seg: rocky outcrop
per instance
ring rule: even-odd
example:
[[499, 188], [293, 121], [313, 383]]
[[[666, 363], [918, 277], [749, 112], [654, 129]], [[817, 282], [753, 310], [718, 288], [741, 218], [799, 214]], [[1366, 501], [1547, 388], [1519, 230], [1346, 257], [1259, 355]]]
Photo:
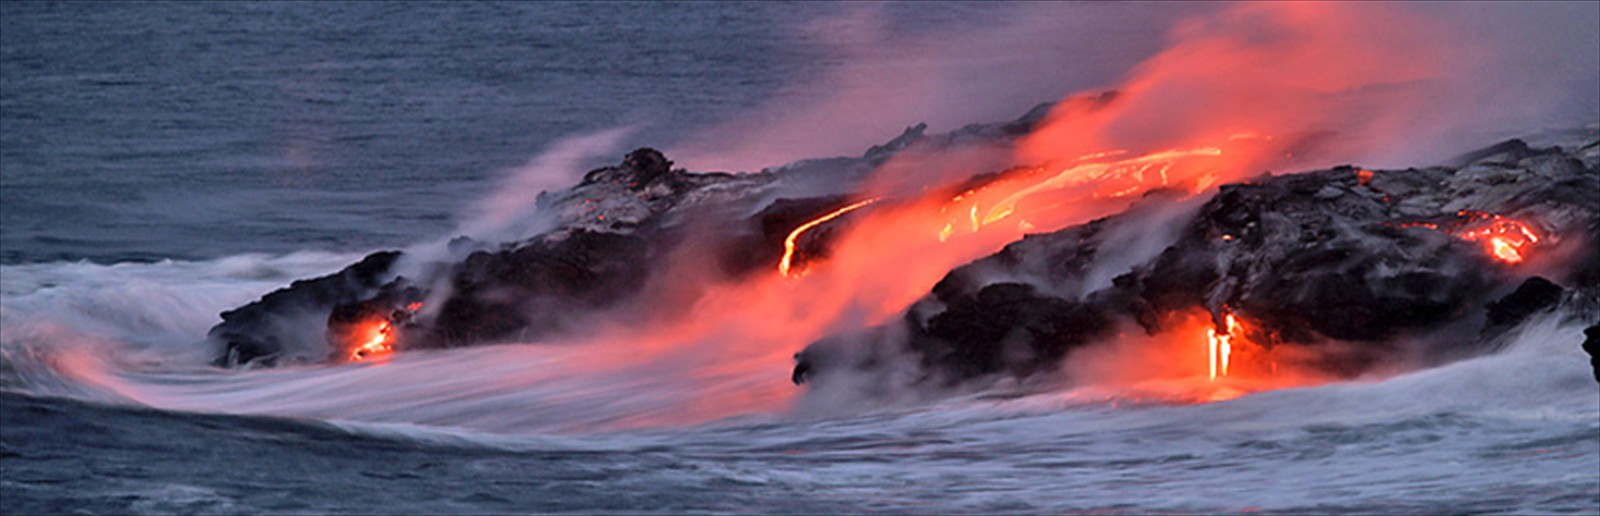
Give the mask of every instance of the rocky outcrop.
[[[808, 160], [755, 173], [691, 173], [677, 167], [659, 151], [643, 147], [627, 154], [620, 164], [591, 170], [572, 188], [537, 195], [532, 238], [499, 244], [459, 236], [446, 246], [457, 260], [412, 265], [414, 278], [397, 277], [400, 252], [376, 253], [336, 275], [298, 282], [230, 312], [208, 334], [222, 367], [269, 366], [283, 362], [316, 362], [348, 358], [351, 343], [370, 338], [364, 330], [372, 319], [392, 321], [394, 349], [440, 348], [509, 341], [536, 341], [574, 328], [586, 314], [627, 304], [646, 287], [678, 245], [708, 246], [713, 275], [733, 278], [773, 268], [783, 253], [785, 238], [797, 225], [847, 204], [860, 181], [876, 166], [908, 149], [940, 149], [962, 145], [1003, 143], [1024, 134], [1049, 110], [1044, 104], [1017, 120], [999, 124], [976, 124], [944, 135], [925, 135], [925, 126], [910, 127], [903, 135], [858, 157]], [[826, 254], [833, 232], [825, 228], [807, 233], [797, 244], [796, 265]], [[426, 297], [428, 305], [413, 313], [409, 306]]]
[[222, 322], [209, 331], [208, 338], [219, 346], [220, 355], [215, 362], [218, 366], [235, 367], [247, 364], [270, 366], [289, 356], [322, 355], [325, 348], [315, 345], [323, 340], [326, 321], [336, 307], [361, 301], [376, 292], [389, 280], [388, 271], [400, 257], [400, 252], [386, 251], [371, 254], [359, 262], [328, 276], [294, 282], [290, 286], [270, 293], [257, 301], [221, 314]]
[[1600, 382], [1600, 324], [1596, 324], [1585, 329], [1586, 339], [1580, 347], [1591, 356], [1590, 363], [1595, 375], [1596, 382]]
[[1535, 276], [1527, 279], [1511, 293], [1486, 305], [1487, 324], [1489, 328], [1509, 328], [1521, 323], [1534, 314], [1548, 309], [1557, 305], [1563, 296], [1564, 289], [1542, 277]]
[[[1073, 351], [1131, 328], [1163, 333], [1180, 313], [1208, 312], [1220, 327], [1226, 313], [1249, 320], [1252, 340], [1272, 346], [1320, 346], [1336, 341], [1354, 353], [1330, 354], [1320, 368], [1353, 375], [1393, 352], [1389, 343], [1448, 325], [1477, 325], [1479, 345], [1574, 295], [1600, 296], [1600, 251], [1591, 243], [1600, 236], [1600, 146], [1538, 148], [1511, 141], [1465, 156], [1453, 166], [1398, 170], [1342, 167], [1223, 185], [1212, 198], [1181, 203], [1182, 192], [1154, 191], [1125, 213], [1011, 243], [995, 254], [954, 270], [894, 322], [868, 331], [830, 336], [801, 351], [792, 377], [796, 382], [819, 381], [827, 371], [886, 368], [890, 357], [912, 356], [923, 382], [951, 385], [984, 378], [1025, 377], [1057, 371]], [[534, 236], [511, 242], [451, 241], [452, 259], [406, 266], [408, 277], [399, 277], [400, 252], [379, 252], [331, 276], [300, 281], [228, 313], [209, 334], [223, 367], [350, 359], [352, 346], [370, 339], [373, 321], [387, 321], [394, 350], [545, 340], [583, 327], [583, 318], [597, 312], [631, 309], [680, 249], [695, 248], [713, 279], [772, 272], [791, 231], [807, 221], [854, 203], [866, 173], [899, 153], [964, 145], [999, 145], [1026, 133], [1045, 111], [1038, 109], [1016, 122], [970, 126], [944, 135], [927, 135], [920, 125], [859, 157], [810, 160], [749, 174], [688, 173], [651, 148], [634, 150], [620, 164], [592, 170], [573, 188], [538, 195]], [[1464, 237], [1502, 218], [1524, 224], [1545, 237], [1535, 251], [1561, 257], [1539, 262], [1537, 273], [1497, 260], [1483, 240]], [[794, 265], [826, 257], [839, 228], [852, 223], [849, 215], [797, 238]], [[1007, 176], [996, 172], [950, 186], [959, 192]]]
[[606, 307], [632, 296], [650, 278], [657, 249], [640, 236], [575, 229], [502, 251], [473, 253], [451, 270], [449, 283], [452, 292], [431, 326], [438, 342], [417, 342], [416, 347], [458, 346], [515, 339], [531, 339], [559, 331], [588, 312]]
[[[1340, 169], [1264, 179], [1253, 183], [1224, 186], [1184, 231], [1181, 239], [1152, 262], [1124, 278], [1119, 288], [1138, 294], [1140, 316], [1147, 321], [1158, 314], [1199, 306], [1218, 314], [1228, 309], [1261, 324], [1286, 340], [1306, 342], [1321, 338], [1362, 341], [1384, 340], [1409, 329], [1431, 327], [1443, 320], [1461, 315], [1468, 305], [1489, 291], [1496, 268], [1479, 246], [1428, 227], [1406, 225], [1415, 221], [1390, 207], [1398, 201], [1373, 187], [1359, 186], [1356, 169]], [[1429, 181], [1425, 171], [1383, 171], [1375, 174], [1416, 176], [1412, 181]]]
[[[822, 340], [797, 355], [796, 382], [807, 380], [830, 368], [872, 366], [843, 356], [879, 356], [903, 351], [919, 357], [926, 380], [949, 384], [991, 376], [1021, 376], [1058, 369], [1068, 351], [1097, 339], [1117, 320], [1160, 334], [1172, 314], [1204, 308], [1221, 328], [1224, 313], [1250, 320], [1253, 339], [1268, 345], [1315, 346], [1334, 341], [1355, 344], [1315, 365], [1336, 373], [1357, 374], [1392, 352], [1391, 341], [1461, 321], [1484, 320], [1484, 335], [1495, 334], [1560, 301], [1564, 287], [1544, 278], [1530, 279], [1499, 301], [1486, 303], [1525, 277], [1518, 267], [1495, 259], [1486, 241], [1463, 237], [1503, 217], [1525, 224], [1545, 237], [1535, 250], [1570, 255], [1543, 263], [1556, 280], [1593, 297], [1597, 288], [1584, 266], [1598, 259], [1600, 179], [1592, 145], [1575, 150], [1535, 149], [1515, 140], [1471, 154], [1460, 167], [1370, 171], [1349, 167], [1257, 179], [1224, 187], [1192, 215], [1174, 221], [1180, 231], [1158, 255], [1133, 259], [1108, 286], [1095, 278], [1137, 246], [1120, 227], [1146, 226], [1151, 233], [1163, 228], [1140, 211], [1171, 202], [1160, 194], [1126, 213], [1044, 235], [1032, 235], [987, 258], [955, 270], [890, 327]], [[894, 348], [888, 352], [842, 354], [839, 341]], [[1490, 347], [1488, 338], [1464, 346]]]
[[[620, 303], [637, 293], [656, 269], [656, 260], [676, 243], [662, 215], [719, 196], [706, 190], [745, 191], [771, 180], [723, 174], [691, 174], [675, 168], [660, 152], [646, 148], [629, 153], [620, 165], [593, 170], [574, 188], [538, 198], [539, 214], [557, 227], [529, 239], [493, 247], [466, 238], [451, 242], [451, 249], [470, 252], [460, 262], [423, 264], [425, 279], [397, 278], [392, 270], [401, 255], [397, 252], [378, 253], [335, 275], [293, 284], [223, 316], [223, 322], [212, 329], [209, 336], [225, 350], [219, 366], [272, 365], [281, 360], [320, 361], [329, 355], [337, 361], [347, 356], [351, 343], [361, 339], [351, 334], [368, 319], [384, 318], [402, 322], [388, 315], [401, 309], [406, 315], [403, 327], [397, 324], [393, 345], [398, 349], [436, 348], [540, 338], [566, 329], [583, 314]], [[433, 292], [446, 293], [429, 302], [441, 303], [412, 317], [407, 305], [419, 302]]]

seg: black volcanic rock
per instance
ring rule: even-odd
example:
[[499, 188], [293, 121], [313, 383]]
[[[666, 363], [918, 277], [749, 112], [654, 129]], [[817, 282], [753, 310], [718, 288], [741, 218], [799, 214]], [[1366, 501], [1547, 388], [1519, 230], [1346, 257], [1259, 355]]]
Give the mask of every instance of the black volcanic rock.
[[[593, 311], [621, 305], [637, 296], [661, 266], [659, 260], [685, 239], [668, 214], [753, 201], [745, 194], [770, 182], [772, 177], [723, 174], [693, 174], [671, 168], [672, 162], [651, 148], [630, 152], [620, 165], [592, 170], [576, 188], [538, 196], [538, 213], [556, 223], [556, 228], [521, 241], [496, 245], [460, 236], [445, 246], [463, 260], [422, 265], [426, 277], [417, 283], [391, 277], [400, 252], [379, 253], [332, 276], [297, 282], [254, 303], [223, 314], [223, 320], [208, 335], [224, 349], [216, 363], [221, 366], [274, 365], [285, 359], [301, 362], [343, 358], [371, 321], [385, 319], [396, 325], [395, 349], [441, 348], [517, 340], [534, 340], [572, 328]], [[758, 259], [742, 267], [772, 266], [781, 250], [783, 236], [770, 237], [779, 230], [769, 216], [782, 212], [777, 225], [794, 218], [812, 217], [834, 201], [793, 206], [712, 229], [705, 238], [729, 248], [729, 253]], [[407, 307], [434, 292], [444, 292], [431, 301], [440, 305], [414, 314]], [[747, 242], [736, 237], [751, 228], [769, 235]]]
[[564, 226], [521, 242], [495, 246], [460, 236], [447, 244], [450, 251], [467, 255], [457, 264], [433, 264], [434, 277], [415, 284], [389, 278], [400, 252], [377, 253], [338, 273], [313, 280], [298, 281], [251, 304], [222, 314], [223, 321], [207, 334], [223, 348], [217, 366], [273, 365], [283, 360], [320, 361], [331, 354], [337, 360], [348, 344], [350, 329], [379, 314], [392, 313], [398, 306], [422, 299], [432, 288], [445, 285], [448, 295], [426, 321], [409, 321], [400, 341], [404, 348], [448, 347], [542, 335], [559, 330], [582, 312], [614, 304], [636, 292], [652, 270], [652, 254], [671, 244], [637, 230], [656, 227], [660, 214], [685, 202], [693, 190], [709, 185], [740, 182], [729, 174], [691, 174], [670, 168], [672, 163], [654, 149], [639, 149], [627, 155], [621, 166], [600, 168], [588, 173], [580, 185], [561, 194], [540, 196], [541, 212]]
[[[724, 241], [717, 253], [723, 272], [730, 277], [741, 277], [747, 274], [767, 271], [783, 256], [785, 239], [797, 227], [818, 216], [848, 205], [850, 198], [843, 194], [795, 199], [787, 198], [777, 199], [750, 218], [755, 222], [745, 231], [734, 235]], [[793, 264], [802, 267], [808, 260], [825, 255], [833, 234], [832, 225], [807, 232], [799, 239]]]
[[449, 347], [505, 340], [535, 338], [561, 329], [587, 312], [612, 305], [635, 294], [654, 269], [654, 249], [646, 239], [631, 235], [576, 230], [554, 238], [545, 238], [508, 250], [474, 253], [452, 270], [450, 277], [451, 294], [433, 322], [432, 329], [442, 340], [434, 344]]
[[937, 367], [953, 380], [978, 377], [1002, 372], [1015, 376], [1027, 376], [1057, 363], [1072, 349], [1090, 342], [1111, 328], [1113, 322], [1095, 306], [1040, 294], [1031, 286], [1017, 283], [996, 283], [984, 287], [973, 294], [962, 294], [949, 297], [946, 310], [930, 318], [925, 326], [912, 323], [913, 333], [909, 346], [922, 357], [925, 365]]
[[[1493, 292], [1506, 290], [1516, 278], [1515, 268], [1489, 256], [1483, 243], [1458, 236], [1496, 214], [1527, 224], [1546, 238], [1534, 253], [1554, 252], [1560, 242], [1586, 242], [1553, 273], [1593, 296], [1600, 287], [1590, 280], [1600, 253], [1592, 243], [1600, 238], [1600, 172], [1589, 150], [1534, 149], [1517, 140], [1469, 154], [1458, 168], [1363, 171], [1349, 167], [1257, 179], [1225, 186], [1195, 213], [1173, 220], [1148, 220], [1138, 206], [1125, 213], [1044, 235], [1031, 235], [993, 255], [952, 271], [900, 320], [852, 339], [861, 344], [899, 349], [919, 357], [926, 378], [949, 382], [997, 375], [1024, 376], [1057, 368], [1066, 351], [1096, 339], [1119, 320], [1133, 321], [1158, 334], [1171, 314], [1203, 308], [1218, 322], [1228, 312], [1250, 321], [1251, 334], [1265, 345], [1320, 346], [1333, 340], [1347, 343], [1314, 365], [1338, 374], [1357, 374], [1393, 352], [1396, 338], [1427, 332], [1483, 314], [1486, 336], [1559, 302], [1563, 288], [1537, 277], [1494, 304], [1485, 302]], [[796, 380], [812, 379], [832, 368], [870, 368], [851, 356], [878, 356], [889, 352], [840, 352], [837, 342], [851, 338], [829, 337], [797, 354]], [[1144, 227], [1146, 235], [1174, 225], [1179, 228], [1158, 254], [1143, 257], [1126, 250], [1147, 245], [1132, 241], [1141, 232], [1107, 228]], [[1476, 343], [1452, 341], [1457, 349], [1439, 351], [1457, 356], [1493, 349], [1487, 337]], [[1124, 272], [1108, 283], [1096, 278], [1118, 263]], [[1143, 204], [1169, 203], [1159, 198]]]
[[369, 255], [361, 261], [333, 274], [313, 279], [296, 281], [287, 287], [265, 295], [259, 300], [221, 314], [223, 321], [208, 332], [208, 338], [221, 347], [221, 354], [215, 362], [218, 366], [233, 367], [249, 364], [270, 366], [284, 358], [306, 358], [319, 353], [305, 352], [304, 342], [321, 343], [324, 337], [324, 326], [329, 314], [339, 305], [359, 302], [371, 295], [387, 282], [386, 275], [402, 253], [386, 251]]
[[[1125, 213], [1050, 233], [1027, 236], [989, 257], [951, 271], [930, 293], [888, 325], [823, 339], [797, 354], [794, 381], [823, 381], [829, 371], [851, 368], [877, 375], [897, 357], [910, 355], [926, 382], [948, 384], [989, 377], [1025, 377], [1054, 371], [1072, 352], [1133, 324], [1158, 334], [1177, 312], [1236, 313], [1273, 346], [1316, 346], [1335, 341], [1357, 349], [1326, 366], [1352, 375], [1391, 351], [1389, 342], [1451, 324], [1513, 324], [1548, 306], [1556, 283], [1593, 295], [1600, 272], [1600, 249], [1571, 244], [1600, 238], [1600, 149], [1592, 145], [1573, 151], [1508, 142], [1468, 156], [1460, 166], [1369, 172], [1346, 167], [1227, 184], [1211, 199], [1182, 202], [1185, 193], [1157, 191]], [[667, 265], [707, 268], [713, 280], [773, 272], [786, 236], [798, 225], [854, 201], [866, 173], [898, 153], [967, 145], [997, 145], [1027, 132], [1042, 109], [1021, 120], [928, 136], [920, 125], [857, 158], [810, 160], [752, 174], [687, 173], [654, 149], [635, 149], [617, 165], [593, 169], [573, 188], [538, 194], [534, 212], [513, 242], [460, 238], [446, 245], [452, 257], [437, 263], [405, 263], [409, 279], [397, 278], [397, 252], [378, 253], [332, 276], [297, 282], [229, 313], [209, 334], [222, 350], [219, 366], [270, 365], [288, 360], [320, 361], [339, 356], [369, 320], [386, 319], [399, 328], [395, 349], [438, 348], [513, 341], [531, 342], [586, 328], [584, 317], [598, 311], [649, 310], [641, 299]], [[1483, 244], [1452, 235], [1482, 219], [1485, 212], [1524, 222], [1549, 238], [1535, 253], [1564, 246], [1561, 268], [1538, 271], [1553, 281], [1529, 283], [1493, 304], [1487, 299], [1527, 275], [1486, 255]], [[797, 243], [796, 264], [825, 258], [847, 216], [806, 233]], [[987, 174], [961, 187], [982, 184], [1005, 174]], [[409, 304], [422, 299], [429, 305], [413, 313]]]
[[[386, 323], [395, 328], [407, 326], [423, 298], [424, 292], [403, 278], [397, 278], [378, 289], [377, 293], [361, 301], [344, 303], [333, 307], [327, 319], [327, 342], [333, 348], [330, 360], [340, 361], [350, 357], [367, 358], [366, 353], [354, 352], [373, 337], [372, 331], [377, 323]], [[392, 330], [385, 333], [396, 336], [402, 333]], [[394, 345], [392, 339], [389, 344]]]
[[1561, 154], [1561, 149], [1557, 147], [1545, 148], [1541, 149], [1532, 147], [1520, 139], [1511, 139], [1485, 148], [1473, 151], [1457, 157], [1450, 162], [1457, 166], [1462, 166], [1474, 163], [1500, 163], [1513, 165], [1530, 157], [1553, 154]]
[[[592, 170], [572, 189], [538, 196], [538, 214], [555, 222], [556, 228], [522, 241], [496, 245], [461, 236], [448, 242], [446, 249], [465, 258], [459, 262], [424, 264], [427, 277], [416, 283], [391, 277], [400, 252], [377, 253], [338, 273], [313, 280], [298, 281], [251, 304], [222, 314], [223, 320], [208, 335], [223, 350], [215, 364], [228, 367], [245, 365], [272, 366], [286, 359], [301, 362], [340, 359], [369, 322], [382, 317], [402, 327], [396, 334], [396, 349], [439, 348], [540, 337], [569, 328], [582, 314], [626, 301], [638, 293], [658, 266], [654, 260], [678, 243], [662, 215], [670, 211], [725, 201], [771, 181], [771, 177], [692, 173], [671, 169], [672, 163], [657, 150], [642, 148], [629, 153], [620, 165]], [[441, 290], [446, 293], [414, 320], [407, 306]]]
[[661, 181], [674, 179], [671, 167], [673, 163], [665, 158], [661, 152], [651, 148], [641, 148], [628, 153], [620, 167], [604, 167], [588, 172], [583, 179], [580, 186], [609, 182], [626, 184], [629, 189], [638, 190], [647, 188]]
[[1533, 314], [1553, 306], [1561, 299], [1564, 289], [1544, 278], [1536, 276], [1527, 279], [1513, 292], [1486, 305], [1488, 322], [1492, 326], [1514, 326]]
[[[853, 335], [835, 336], [808, 347], [799, 354], [792, 379], [797, 383], [807, 382], [815, 372], [832, 368], [867, 368], [887, 352], [851, 350], [846, 347], [904, 347], [918, 357], [921, 368], [943, 385], [991, 375], [1026, 377], [1053, 369], [1069, 351], [1106, 336], [1127, 301], [1108, 295], [1081, 297], [1098, 249], [1108, 242], [1122, 242], [1134, 228], [1125, 222], [1148, 220], [1160, 211], [1147, 209], [1171, 200], [1170, 192], [1152, 193], [1152, 202], [1131, 209], [1128, 213], [1047, 234], [1028, 235], [991, 256], [953, 270], [934, 286], [930, 295], [912, 306], [900, 320]], [[1140, 238], [1161, 238], [1160, 231], [1146, 231]], [[1109, 286], [1109, 276], [1101, 279]]]
[[1586, 352], [1591, 356], [1590, 362], [1595, 375], [1596, 381], [1600, 383], [1600, 324], [1595, 324], [1585, 329], [1584, 332], [1586, 338], [1581, 347]]
[[[352, 330], [387, 312], [391, 321], [399, 299], [426, 298], [428, 305], [413, 314], [403, 312], [395, 349], [439, 348], [516, 340], [531, 341], [583, 326], [580, 318], [589, 312], [624, 307], [638, 297], [677, 248], [703, 248], [704, 266], [715, 269], [705, 276], [736, 278], [773, 269], [783, 252], [784, 238], [799, 224], [845, 205], [876, 166], [902, 152], [968, 146], [1002, 146], [1027, 132], [1049, 109], [1046, 104], [1015, 121], [996, 124], [974, 124], [943, 135], [924, 135], [925, 126], [912, 127], [900, 137], [861, 156], [806, 160], [754, 173], [692, 173], [679, 169], [658, 150], [643, 147], [627, 154], [619, 165], [592, 169], [572, 188], [540, 193], [534, 200], [534, 214], [505, 230], [531, 233], [510, 242], [487, 241], [493, 236], [457, 237], [443, 246], [453, 258], [438, 262], [408, 264], [413, 281], [390, 283], [398, 253], [381, 253], [333, 276], [298, 282], [227, 314], [209, 334], [221, 351], [220, 366], [271, 365], [284, 361], [319, 361], [342, 354]], [[799, 243], [796, 262], [825, 257], [834, 232], [826, 226], [807, 232]]]
[[1475, 245], [1424, 227], [1402, 227], [1404, 219], [1393, 217], [1381, 195], [1354, 184], [1354, 169], [1333, 170], [1269, 178], [1254, 183], [1224, 186], [1188, 226], [1181, 239], [1148, 266], [1136, 270], [1126, 285], [1148, 303], [1148, 309], [1160, 313], [1199, 306], [1218, 314], [1229, 309], [1290, 340], [1309, 341], [1321, 337], [1343, 340], [1371, 341], [1391, 338], [1406, 330], [1431, 326], [1460, 315], [1491, 287], [1494, 265]]

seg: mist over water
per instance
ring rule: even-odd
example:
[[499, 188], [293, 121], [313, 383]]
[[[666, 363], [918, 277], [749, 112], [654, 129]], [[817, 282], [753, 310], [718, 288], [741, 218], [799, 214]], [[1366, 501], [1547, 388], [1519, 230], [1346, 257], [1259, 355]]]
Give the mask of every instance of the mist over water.
[[[864, 213], [828, 264], [797, 282], [775, 274], [707, 287], [680, 307], [676, 285], [650, 285], [664, 316], [596, 313], [592, 331], [546, 342], [400, 353], [379, 362], [239, 371], [214, 369], [205, 333], [220, 313], [297, 280], [333, 272], [382, 247], [428, 254], [459, 233], [498, 241], [530, 236], [544, 226], [530, 211], [539, 192], [563, 188], [636, 146], [655, 146], [689, 170], [757, 170], [799, 159], [858, 154], [920, 121], [936, 132], [1016, 117], [1039, 102], [1133, 86], [1106, 118], [1035, 135], [1018, 149], [896, 157], [869, 182], [875, 194], [904, 196], [929, 182], [1069, 156], [1063, 133], [1145, 151], [1193, 143], [1241, 92], [1180, 60], [1191, 46], [1244, 42], [1233, 80], [1273, 78], [1253, 38], [1285, 37], [1318, 52], [1385, 29], [1359, 49], [1395, 61], [1294, 78], [1340, 117], [1268, 115], [1270, 130], [1313, 131], [1323, 121], [1367, 139], [1327, 159], [1400, 166], [1429, 164], [1503, 136], [1600, 123], [1600, 5], [1339, 6], [1335, 25], [1294, 18], [1297, 9], [1271, 10], [1288, 33], [1250, 34], [1251, 5], [1081, 4], [29, 4], [0, 6], [0, 390], [5, 398], [0, 489], [23, 512], [84, 506], [96, 512], [527, 511], [659, 510], [962, 512], [1115, 511], [1594, 512], [1600, 505], [1600, 405], [1581, 350], [1582, 323], [1555, 313], [1518, 328], [1501, 352], [1425, 370], [1400, 370], [1237, 397], [1193, 389], [1204, 348], [1176, 372], [1126, 378], [1114, 364], [1147, 359], [1152, 343], [1182, 347], [1178, 340], [1129, 337], [1077, 357], [1081, 382], [1066, 386], [1009, 385], [980, 393], [860, 397], [902, 379], [807, 392], [788, 383], [794, 353], [815, 339], [895, 318], [947, 271], [1023, 236], [1119, 212], [1127, 203], [1091, 203], [1094, 184], [1051, 191], [1066, 202], [1015, 226], [938, 243], [915, 201]], [[1175, 236], [1163, 229], [1205, 197], [1156, 208], [1106, 237], [1134, 243], [1094, 263], [1084, 294], [1158, 252]], [[63, 458], [88, 445], [105, 448], [94, 474]], [[1163, 87], [1200, 103], [1175, 124]], [[698, 282], [691, 255], [661, 264], [682, 282]], [[378, 478], [389, 498], [351, 493]], [[1385, 101], [1427, 98], [1401, 113]], [[139, 468], [154, 480], [131, 480], [116, 468]], [[1236, 167], [1243, 176], [1267, 167], [1265, 159]], [[1132, 131], [1163, 119], [1165, 134]], [[106, 432], [67, 432], [80, 423]], [[288, 486], [300, 500], [274, 498]]]

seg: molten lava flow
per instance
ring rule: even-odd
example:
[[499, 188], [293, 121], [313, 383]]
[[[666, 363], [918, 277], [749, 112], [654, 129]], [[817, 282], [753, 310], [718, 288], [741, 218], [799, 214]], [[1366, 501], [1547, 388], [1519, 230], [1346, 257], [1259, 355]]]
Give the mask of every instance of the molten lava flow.
[[387, 318], [378, 318], [374, 320], [355, 332], [360, 343], [351, 349], [349, 361], [361, 361], [372, 357], [389, 353], [394, 350], [393, 334], [394, 325], [409, 320], [424, 304], [420, 302], [411, 302], [403, 308], [394, 310]]
[[370, 357], [390, 352], [394, 348], [390, 342], [391, 322], [382, 320], [373, 325], [370, 331], [371, 337], [364, 343], [356, 347], [352, 352], [350, 357], [352, 361], [360, 361]]
[[[939, 242], [947, 241], [961, 227], [969, 227], [973, 233], [1017, 213], [1021, 204], [1031, 197], [1052, 191], [1077, 187], [1088, 187], [1088, 200], [1104, 200], [1126, 198], [1157, 188], [1172, 186], [1175, 180], [1197, 194], [1216, 180], [1206, 178], [1210, 169], [1204, 166], [1188, 166], [1199, 162], [1192, 158], [1214, 158], [1223, 155], [1223, 150], [1217, 146], [1156, 152], [1132, 158], [1107, 162], [1098, 160], [1127, 154], [1125, 150], [1106, 151], [1080, 156], [1055, 174], [1040, 178], [1037, 169], [999, 180], [979, 188], [966, 191], [952, 198], [941, 213], [964, 213], [964, 217], [948, 219], [938, 231]], [[965, 210], [950, 208], [963, 203], [970, 203]]]
[[796, 250], [798, 240], [801, 235], [814, 227], [832, 220], [852, 211], [874, 203], [881, 199], [880, 197], [857, 202], [811, 220], [799, 226], [790, 232], [784, 243], [785, 250], [777, 268], [780, 274], [787, 276], [798, 276], [798, 272], [791, 274], [792, 261]]
[[1357, 171], [1358, 183], [1361, 186], [1368, 186], [1373, 178], [1374, 176], [1374, 172], [1370, 170], [1362, 169]]
[[1503, 218], [1497, 215], [1486, 215], [1491, 221], [1488, 225], [1461, 232], [1457, 236], [1464, 239], [1484, 243], [1490, 256], [1509, 264], [1520, 264], [1526, 257], [1525, 249], [1539, 243], [1540, 238], [1528, 225], [1514, 220]]
[[1224, 401], [1259, 392], [1320, 384], [1338, 379], [1316, 368], [1327, 348], [1285, 342], [1267, 328], [1254, 324], [1243, 314], [1234, 315], [1229, 308], [1224, 307], [1216, 314], [1204, 309], [1180, 310], [1160, 316], [1162, 332], [1150, 334], [1135, 326], [1128, 327], [1103, 343], [1075, 351], [1063, 365], [1064, 372], [1077, 385], [1086, 387], [1078, 392], [1115, 399], [1164, 403], [1207, 403]]
[[1211, 381], [1215, 381], [1219, 376], [1228, 376], [1233, 340], [1241, 335], [1243, 330], [1232, 313], [1227, 313], [1225, 317], [1224, 332], [1219, 335], [1216, 328], [1208, 329], [1208, 341], [1210, 372], [1209, 377]]
[[1457, 221], [1453, 223], [1448, 223], [1443, 227], [1439, 224], [1424, 222], [1415, 222], [1402, 224], [1398, 227], [1420, 227], [1444, 231], [1458, 238], [1483, 244], [1488, 255], [1507, 264], [1518, 264], [1526, 259], [1528, 250], [1540, 243], [1541, 237], [1527, 224], [1498, 215], [1475, 211], [1463, 210], [1456, 213]]

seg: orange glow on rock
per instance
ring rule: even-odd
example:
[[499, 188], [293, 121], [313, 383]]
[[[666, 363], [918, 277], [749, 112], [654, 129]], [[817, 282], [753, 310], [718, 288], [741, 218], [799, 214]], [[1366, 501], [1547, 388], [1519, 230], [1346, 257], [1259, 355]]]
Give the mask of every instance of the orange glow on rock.
[[1226, 313], [1225, 318], [1225, 327], [1223, 332], [1219, 334], [1216, 328], [1208, 329], [1208, 342], [1210, 371], [1209, 376], [1210, 381], [1216, 381], [1219, 376], [1226, 377], [1229, 373], [1229, 367], [1234, 339], [1241, 337], [1243, 330], [1232, 313]]
[[1489, 224], [1457, 233], [1458, 237], [1468, 240], [1483, 243], [1486, 251], [1490, 256], [1508, 264], [1518, 264], [1525, 260], [1527, 250], [1540, 242], [1540, 237], [1527, 224], [1495, 215], [1473, 213], [1473, 218], [1490, 220]]
[[351, 344], [345, 360], [352, 362], [362, 361], [391, 353], [395, 350], [396, 326], [408, 320], [423, 306], [423, 302], [411, 302], [385, 316], [379, 315], [364, 322], [351, 325], [339, 342]]
[[1339, 379], [1314, 367], [1322, 350], [1308, 346], [1282, 345], [1269, 332], [1254, 327], [1246, 317], [1228, 312], [1218, 320], [1208, 311], [1195, 309], [1165, 315], [1160, 333], [1149, 334], [1134, 326], [1107, 342], [1069, 354], [1063, 370], [1078, 388], [1073, 396], [1105, 396], [1112, 399], [1164, 403], [1207, 403], [1225, 401], [1258, 392], [1322, 384]]
[[1520, 263], [1522, 260], [1522, 256], [1510, 242], [1506, 238], [1497, 236], [1490, 239], [1490, 244], [1493, 250], [1493, 255], [1505, 262], [1512, 263]]
[[350, 357], [351, 361], [361, 361], [376, 356], [391, 352], [393, 347], [390, 341], [392, 325], [387, 321], [379, 321], [367, 330], [370, 336], [367, 340], [352, 351]]
[[1484, 251], [1492, 258], [1511, 265], [1519, 264], [1527, 258], [1530, 250], [1541, 242], [1541, 237], [1528, 224], [1498, 215], [1475, 211], [1463, 210], [1456, 213], [1459, 221], [1442, 227], [1438, 224], [1423, 222], [1416, 222], [1400, 224], [1401, 228], [1420, 227], [1442, 231], [1460, 239], [1483, 243]]

